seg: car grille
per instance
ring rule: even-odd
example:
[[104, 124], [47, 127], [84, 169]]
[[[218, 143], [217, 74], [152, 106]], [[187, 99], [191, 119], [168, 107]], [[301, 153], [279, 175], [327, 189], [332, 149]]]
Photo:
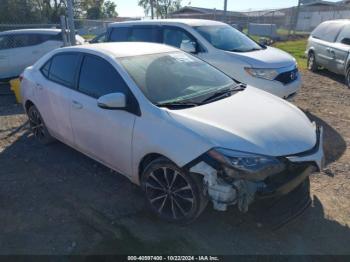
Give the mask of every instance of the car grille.
[[291, 83], [296, 80], [297, 80], [298, 76], [298, 69], [296, 68], [293, 70], [281, 73], [275, 78], [275, 80], [280, 82], [284, 84], [285, 85]]

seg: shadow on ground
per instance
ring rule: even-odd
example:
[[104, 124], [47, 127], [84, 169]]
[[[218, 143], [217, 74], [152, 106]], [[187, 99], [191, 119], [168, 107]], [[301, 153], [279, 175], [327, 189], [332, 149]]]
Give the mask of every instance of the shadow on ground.
[[[121, 176], [59, 142], [46, 147], [39, 144], [26, 132], [0, 154], [0, 222], [1, 226], [0, 243], [0, 254], [143, 254], [147, 253], [160, 254], [272, 254], [349, 254], [350, 232], [349, 228], [326, 218], [322, 202], [314, 195], [312, 206], [300, 217], [275, 232], [258, 226], [251, 213], [241, 214], [233, 206], [228, 212], [220, 213], [208, 207], [195, 224], [187, 226], [178, 226], [163, 222], [154, 217], [146, 207], [143, 195], [140, 189]], [[325, 150], [333, 155], [326, 160], [330, 162], [337, 160], [344, 152], [345, 144], [341, 136], [326, 123], [314, 116], [310, 116], [325, 127]]]
[[344, 76], [337, 74], [334, 73], [325, 69], [321, 69], [317, 71], [316, 74], [320, 74], [319, 75], [327, 77], [339, 83], [344, 85], [345, 86], [346, 86], [345, 81], [345, 80]]
[[324, 149], [326, 165], [327, 165], [339, 159], [345, 152], [347, 147], [346, 142], [339, 132], [338, 132], [326, 122], [325, 121], [309, 112], [305, 112], [311, 121], [315, 121], [318, 125], [322, 126], [324, 131]]
[[9, 84], [0, 83], [0, 116], [8, 116], [17, 114], [21, 114], [23, 113], [23, 109], [21, 105], [17, 104], [16, 103], [16, 99], [10, 88]]

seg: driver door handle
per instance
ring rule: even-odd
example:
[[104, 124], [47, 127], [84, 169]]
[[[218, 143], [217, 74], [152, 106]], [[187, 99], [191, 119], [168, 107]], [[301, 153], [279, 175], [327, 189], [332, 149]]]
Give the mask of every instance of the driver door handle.
[[84, 106], [80, 103], [74, 100], [72, 102], [73, 107], [77, 109], [82, 109], [83, 107]]

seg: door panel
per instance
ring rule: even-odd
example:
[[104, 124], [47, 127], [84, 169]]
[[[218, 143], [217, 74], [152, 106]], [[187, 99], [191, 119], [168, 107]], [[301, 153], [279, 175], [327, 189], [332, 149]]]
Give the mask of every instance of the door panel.
[[36, 91], [38, 99], [41, 101], [39, 110], [42, 115], [47, 126], [51, 133], [63, 141], [71, 145], [74, 143], [73, 131], [72, 128], [69, 115], [70, 115], [70, 103], [73, 91], [73, 90], [57, 83], [47, 80], [43, 78], [42, 82], [37, 84]]
[[108, 110], [98, 107], [97, 103], [97, 99], [102, 96], [107, 94], [120, 92], [125, 94], [127, 98], [127, 104], [130, 104], [130, 91], [116, 69], [108, 62], [104, 59], [93, 55], [85, 55], [82, 62], [78, 84], [78, 91], [73, 92], [71, 99], [71, 111], [70, 115], [74, 134], [75, 144], [80, 150], [102, 162], [123, 174], [131, 174], [131, 150], [134, 122], [137, 117], [133, 114], [123, 110]]
[[314, 49], [316, 57], [317, 64], [323, 67], [328, 68], [329, 68], [331, 61], [332, 60], [333, 60], [332, 54], [330, 52], [329, 45], [330, 43], [321, 40], [315, 39], [314, 40]]
[[331, 47], [331, 51], [333, 56], [333, 60], [330, 61], [330, 66], [329, 70], [339, 74], [344, 74], [345, 70], [345, 67], [349, 52], [349, 46], [340, 43], [336, 43]]
[[81, 60], [81, 55], [78, 53], [69, 52], [65, 53], [60, 53], [52, 57], [40, 70], [36, 87], [36, 96], [40, 103], [36, 103], [40, 106], [39, 110], [43, 117], [45, 122], [48, 127], [51, 134], [67, 143], [72, 145], [74, 142], [73, 132], [70, 119], [70, 113], [71, 99], [76, 79], [77, 73]]
[[9, 77], [13, 76], [10, 68], [9, 67], [9, 60], [11, 56], [11, 51], [12, 45], [11, 47], [10, 39], [8, 35], [2, 35], [4, 36], [0, 36], [0, 79]]
[[74, 135], [75, 145], [83, 152], [95, 158], [123, 174], [131, 174], [131, 147], [134, 123], [136, 116], [128, 112], [121, 110], [109, 110], [103, 109], [97, 106], [97, 99], [91, 97], [81, 93], [73, 91], [71, 98], [70, 114]]
[[10, 77], [12, 76], [11, 70], [9, 67], [9, 60], [10, 50], [8, 49], [4, 50], [0, 50], [0, 79]]

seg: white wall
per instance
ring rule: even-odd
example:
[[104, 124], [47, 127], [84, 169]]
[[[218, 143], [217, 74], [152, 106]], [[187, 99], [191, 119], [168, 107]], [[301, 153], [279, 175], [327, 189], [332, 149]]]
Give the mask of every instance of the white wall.
[[311, 31], [322, 22], [324, 21], [338, 19], [349, 19], [350, 17], [350, 10], [336, 10], [334, 11], [302, 11], [300, 12], [298, 21], [297, 26], [297, 30], [302, 31], [310, 32]]

